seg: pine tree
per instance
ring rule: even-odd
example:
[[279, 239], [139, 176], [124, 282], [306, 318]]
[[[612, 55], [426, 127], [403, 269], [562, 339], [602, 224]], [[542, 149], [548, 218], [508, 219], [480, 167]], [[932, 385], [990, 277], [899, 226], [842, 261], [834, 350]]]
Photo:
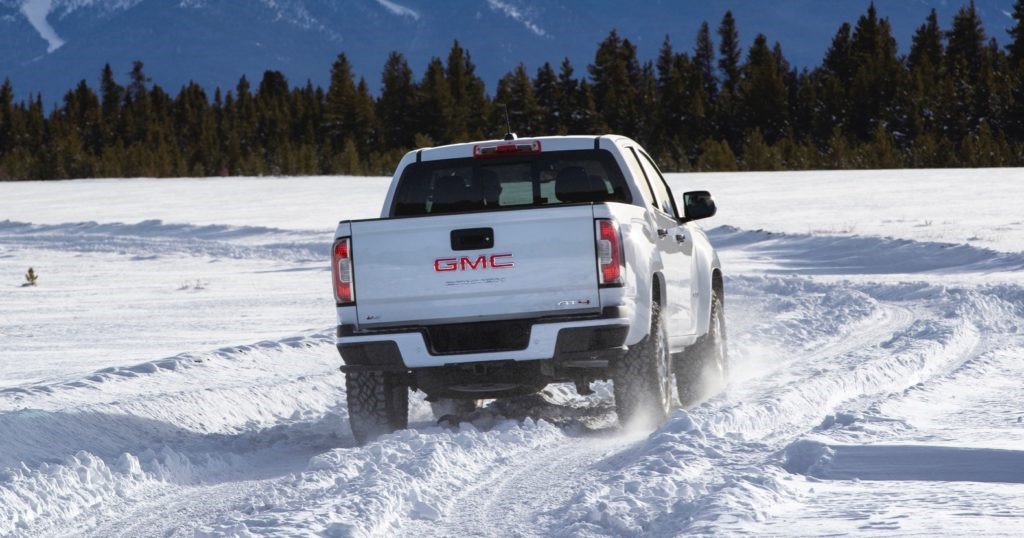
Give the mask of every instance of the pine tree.
[[883, 124], [879, 124], [876, 128], [869, 144], [862, 146], [863, 154], [860, 159], [861, 163], [861, 167], [871, 169], [889, 169], [898, 167], [898, 163], [892, 138]]
[[848, 82], [852, 79], [855, 67], [852, 60], [851, 41], [851, 26], [847, 23], [843, 23], [837, 31], [827, 52], [823, 61], [823, 68], [830, 74], [834, 76], [844, 83]]
[[468, 136], [468, 118], [471, 113], [469, 106], [468, 97], [470, 90], [470, 75], [468, 61], [468, 55], [456, 39], [450, 50], [447, 62], [445, 75], [449, 85], [452, 99], [452, 114], [446, 136], [448, 140], [457, 141], [466, 140]]
[[66, 96], [64, 110], [69, 122], [77, 132], [84, 150], [91, 159], [99, 154], [103, 145], [101, 125], [101, 112], [99, 99], [83, 79], [76, 87], [74, 91]]
[[452, 121], [447, 137], [454, 142], [480, 138], [486, 126], [487, 103], [483, 81], [475, 74], [475, 67], [468, 51], [464, 49], [455, 40], [449, 54], [446, 67], [446, 76], [451, 90], [452, 102]]
[[665, 35], [656, 63], [657, 121], [655, 138], [668, 146], [657, 151], [660, 162], [677, 165], [682, 158], [682, 151], [680, 137], [678, 132], [683, 125], [684, 108], [690, 104], [685, 103], [685, 85], [679, 72], [675, 69], [676, 55], [672, 47], [669, 36]]
[[988, 56], [985, 46], [986, 39], [981, 20], [972, 1], [969, 5], [961, 7], [954, 16], [952, 27], [947, 35], [948, 39], [945, 62], [946, 66], [944, 80], [952, 83], [944, 94], [942, 103], [944, 119], [942, 127], [946, 135], [954, 144], [959, 145], [988, 115], [988, 96], [992, 93], [990, 73], [982, 73], [989, 68]]
[[1005, 82], [1010, 88], [1009, 98], [1011, 102], [1007, 108], [1006, 117], [1003, 122], [1006, 133], [1014, 139], [1019, 140], [1024, 137], [1024, 0], [1015, 0], [1013, 8], [1012, 17], [1015, 24], [1007, 30], [1012, 40], [1007, 46], [1009, 66], [1005, 70], [1004, 76]]
[[741, 79], [742, 71], [741, 59], [742, 55], [736, 23], [731, 11], [726, 11], [717, 31], [719, 38], [719, 55], [718, 66], [721, 73], [721, 81], [720, 94], [716, 100], [713, 118], [716, 136], [724, 140], [730, 145], [738, 147], [742, 139], [743, 128], [739, 125], [738, 110], [738, 101], [736, 97]]
[[688, 168], [691, 161], [696, 160], [700, 152], [699, 144], [712, 133], [711, 116], [712, 112], [710, 104], [703, 91], [701, 77], [688, 55], [684, 53], [674, 54], [667, 48], [662, 48], [666, 56], [671, 55], [671, 62], [667, 68], [658, 68], [662, 72], [658, 82], [659, 92], [659, 104], [658, 113], [661, 123], [659, 138], [662, 144], [654, 145], [654, 150], [663, 162], [671, 164], [673, 168], [683, 169]]
[[425, 73], [418, 88], [417, 111], [417, 132], [426, 135], [437, 144], [445, 144], [453, 142], [449, 137], [448, 126], [454, 113], [454, 104], [450, 88], [442, 62], [437, 58], [433, 58], [428, 65]]
[[849, 59], [852, 75], [846, 90], [850, 113], [849, 126], [855, 136], [864, 141], [871, 139], [877, 125], [888, 123], [896, 117], [894, 108], [897, 88], [901, 81], [903, 68], [897, 54], [896, 42], [887, 19], [878, 17], [873, 2], [869, 7], [867, 13], [859, 18], [850, 40]]
[[266, 163], [268, 172], [273, 175], [287, 174], [289, 170], [288, 161], [291, 148], [291, 143], [287, 127], [290, 121], [290, 111], [288, 106], [289, 88], [287, 79], [281, 71], [269, 70], [264, 73], [255, 96], [257, 105], [256, 140]]
[[587, 67], [593, 83], [594, 98], [604, 120], [612, 131], [629, 136], [637, 136], [642, 127], [643, 121], [639, 97], [643, 76], [642, 70], [637, 59], [635, 46], [627, 39], [621, 39], [614, 29], [599, 45], [593, 63]]
[[145, 98], [148, 92], [148, 86], [151, 80], [144, 72], [144, 62], [136, 60], [132, 62], [133, 66], [129, 76], [130, 82], [126, 89], [126, 100], [130, 102], [136, 102]]
[[768, 47], [766, 37], [759, 33], [750, 49], [743, 71], [743, 76], [737, 95], [739, 113], [738, 118], [740, 127], [750, 129], [756, 128], [762, 131], [768, 143], [772, 144], [784, 136], [788, 126], [788, 95], [778, 61]]
[[380, 97], [377, 103], [377, 116], [380, 122], [382, 138], [386, 147], [408, 149], [413, 148], [413, 138], [415, 134], [416, 90], [412, 77], [412, 72], [404, 56], [397, 52], [391, 52], [385, 64], [382, 74], [382, 87]]
[[144, 64], [140, 61], [134, 61], [124, 96], [124, 106], [122, 110], [126, 143], [133, 157], [129, 159], [127, 172], [133, 176], [161, 177], [166, 174], [167, 157], [165, 148], [159, 147], [158, 138], [159, 127], [152, 103], [152, 93], [149, 85], [151, 81], [144, 71]]
[[328, 89], [324, 111], [324, 127], [330, 148], [335, 152], [341, 152], [346, 141], [356, 136], [356, 127], [353, 123], [355, 103], [357, 98], [355, 84], [351, 66], [346, 54], [340, 53], [334, 62], [331, 69], [330, 82]]
[[833, 130], [827, 146], [827, 150], [823, 158], [824, 168], [835, 169], [848, 169], [853, 167], [854, 161], [851, 157], [850, 152], [849, 144], [847, 139], [840, 128], [837, 125]]
[[357, 85], [352, 106], [350, 123], [353, 125], [352, 136], [357, 148], [362, 154], [368, 154], [379, 147], [378, 125], [375, 108], [375, 102], [364, 79], [361, 77]]
[[235, 172], [245, 175], [253, 175], [263, 173], [264, 168], [262, 160], [257, 161], [256, 156], [260, 151], [256, 137], [257, 113], [256, 105], [250, 90], [250, 84], [244, 74], [236, 86], [236, 98], [234, 110], [232, 116], [233, 123], [231, 126], [236, 134], [238, 151]]
[[344, 143], [342, 150], [337, 158], [337, 162], [335, 169], [337, 173], [345, 175], [360, 175], [364, 173], [363, 168], [363, 164], [355, 144], [351, 138], [347, 138]]
[[[14, 115], [13, 88], [9, 79], [5, 79], [0, 88], [0, 158], [13, 149]], [[4, 173], [0, 169], [0, 179], [4, 179]]]
[[742, 159], [743, 169], [749, 171], [772, 171], [780, 169], [782, 165], [780, 156], [777, 150], [769, 146], [766, 142], [759, 129], [755, 128], [747, 135], [743, 150], [743, 157]]
[[985, 54], [984, 49], [986, 38], [981, 19], [976, 10], [973, 0], [969, 4], [960, 8], [954, 17], [952, 27], [948, 33], [947, 57], [947, 65], [952, 70], [956, 70], [958, 60], [963, 61], [972, 74], [976, 74], [981, 68]]
[[738, 32], [736, 26], [736, 22], [730, 9], [725, 14], [718, 29], [718, 34], [720, 39], [719, 48], [720, 58], [717, 65], [722, 73], [722, 86], [724, 91], [734, 94], [740, 80], [741, 68], [740, 70], [741, 52]]
[[942, 31], [939, 27], [936, 10], [933, 8], [923, 25], [918, 28], [913, 36], [909, 54], [907, 58], [908, 68], [912, 70], [918, 69], [927, 64], [934, 68], [941, 66], [942, 59], [944, 52]]
[[717, 141], [710, 139], [701, 144], [701, 153], [697, 165], [697, 169], [701, 171], [714, 172], [738, 171], [738, 164], [734, 153], [726, 141]]
[[[542, 110], [534, 93], [532, 82], [523, 64], [519, 64], [513, 72], [507, 74], [499, 81], [495, 97], [495, 103], [507, 106], [509, 119], [513, 131], [520, 136], [537, 136], [542, 134]], [[492, 125], [504, 125], [504, 107], [495, 107]]]
[[1019, 69], [1024, 63], [1024, 0], [1015, 0], [1011, 16], [1014, 21], [1014, 25], [1006, 31], [1011, 36], [1011, 41], [1006, 47], [1012, 68]]
[[718, 92], [718, 81], [714, 67], [714, 45], [711, 39], [708, 22], [704, 21], [701, 25], [696, 38], [693, 61], [696, 70], [699, 75], [702, 87], [705, 94], [710, 102], [715, 102]]
[[540, 130], [545, 134], [553, 135], [566, 133], [560, 114], [560, 103], [562, 99], [557, 75], [550, 63], [546, 62], [538, 69], [533, 83], [535, 95], [540, 112]]
[[607, 128], [601, 119], [601, 115], [598, 113], [592, 87], [586, 80], [580, 81], [574, 77], [574, 70], [569, 59], [565, 58], [561, 64], [558, 77], [558, 84], [561, 97], [559, 106], [560, 112], [559, 114], [566, 134], [589, 134], [606, 132]]
[[[693, 59], [693, 68], [696, 80], [688, 83], [688, 98], [690, 102], [692, 129], [691, 136], [693, 140], [689, 145], [687, 152], [688, 159], [694, 159], [696, 155], [697, 141], [712, 136], [716, 129], [715, 122], [715, 105], [719, 98], [718, 78], [715, 73], [714, 64], [714, 48], [711, 38], [708, 24], [703, 22], [697, 36]], [[695, 87], [695, 81], [699, 87]]]
[[602, 114], [598, 111], [596, 98], [591, 84], [585, 80], [581, 80], [579, 86], [579, 91], [577, 95], [575, 130], [576, 133], [587, 134], [609, 132], [609, 128], [605, 122]]

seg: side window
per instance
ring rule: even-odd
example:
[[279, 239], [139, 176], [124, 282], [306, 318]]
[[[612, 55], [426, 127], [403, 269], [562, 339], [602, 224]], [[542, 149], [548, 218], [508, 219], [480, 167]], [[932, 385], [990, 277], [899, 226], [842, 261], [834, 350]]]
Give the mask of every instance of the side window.
[[665, 213], [678, 219], [678, 215], [671, 191], [661, 173], [648, 155], [642, 151], [639, 151], [641, 165], [648, 176], [654, 189], [657, 198], [659, 202], [659, 206]]
[[634, 149], [630, 146], [628, 153], [623, 155], [631, 173], [636, 180], [640, 191], [646, 206], [659, 207], [650, 186], [649, 180], [642, 168], [639, 160]]

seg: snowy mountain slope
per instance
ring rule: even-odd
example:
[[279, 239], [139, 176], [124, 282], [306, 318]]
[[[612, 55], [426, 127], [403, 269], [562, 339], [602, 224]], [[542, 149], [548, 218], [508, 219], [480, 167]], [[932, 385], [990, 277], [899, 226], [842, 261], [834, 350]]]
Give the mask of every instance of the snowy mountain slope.
[[[675, 189], [710, 187], [723, 209], [710, 231], [727, 267], [727, 312], [734, 375], [724, 393], [692, 409], [678, 410], [655, 432], [621, 431], [615, 424], [609, 384], [596, 383], [594, 396], [577, 397], [571, 387], [551, 387], [544, 396], [492, 404], [485, 415], [450, 429], [435, 425], [421, 394], [412, 399], [411, 428], [357, 448], [348, 434], [343, 375], [338, 373], [326, 272], [314, 269], [334, 219], [373, 216], [385, 183], [380, 179], [336, 178], [99, 181], [0, 184], [0, 230], [0, 480], [0, 535], [244, 536], [317, 533], [342, 536], [391, 535], [569, 536], [886, 533], [1013, 535], [1024, 520], [1022, 369], [1024, 354], [1024, 295], [1019, 238], [962, 243], [960, 234], [1020, 226], [1015, 211], [998, 201], [1014, 199], [1021, 179], [1016, 171], [958, 171], [945, 177], [925, 172], [839, 172], [818, 174], [813, 182], [795, 174], [673, 175]], [[834, 203], [891, 183], [893, 173], [913, 199], [836, 209]], [[956, 182], [979, 182], [984, 176], [988, 203], [960, 214], [961, 199], [932, 193]], [[30, 263], [42, 275], [36, 289], [16, 287]], [[801, 201], [791, 212], [765, 210], [776, 196]], [[825, 216], [860, 233], [827, 233]], [[170, 289], [193, 277], [209, 283], [198, 289]], [[146, 342], [150, 333], [172, 352]]]
[[[480, 75], [492, 90], [498, 79], [522, 61], [531, 69], [569, 57], [580, 73], [592, 59], [597, 44], [613, 27], [639, 45], [641, 58], [653, 59], [665, 35], [670, 35], [678, 48], [689, 50], [702, 20], [717, 26], [727, 8], [735, 11], [743, 43], [750, 43], [758, 32], [781, 42], [789, 60], [797, 66], [817, 65], [841, 22], [852, 22], [867, 9], [868, 1], [825, 3], [803, 0], [770, 3], [717, 0], [713, 2], [647, 2], [624, 5], [608, 0], [589, 2], [521, 0], [463, 0], [439, 3], [422, 0], [45, 0], [1, 0], [0, 5], [0, 77], [10, 77], [21, 96], [41, 91], [47, 104], [56, 102], [82, 78], [95, 85], [103, 64], [110, 62], [117, 73], [127, 73], [133, 60], [143, 60], [154, 81], [173, 91], [193, 79], [208, 88], [233, 88], [242, 74], [257, 80], [265, 69], [281, 69], [295, 85], [310, 79], [319, 85], [327, 82], [331, 62], [339, 52], [347, 52], [357, 74], [366, 78], [375, 90], [387, 54], [394, 49], [405, 54], [418, 74], [433, 56], [444, 57], [455, 38], [471, 51]], [[960, 2], [914, 2], [877, 0], [880, 12], [892, 20], [894, 32], [905, 52], [914, 29], [921, 24], [933, 6], [947, 27]], [[977, 0], [989, 34], [1005, 43], [1011, 0]]]

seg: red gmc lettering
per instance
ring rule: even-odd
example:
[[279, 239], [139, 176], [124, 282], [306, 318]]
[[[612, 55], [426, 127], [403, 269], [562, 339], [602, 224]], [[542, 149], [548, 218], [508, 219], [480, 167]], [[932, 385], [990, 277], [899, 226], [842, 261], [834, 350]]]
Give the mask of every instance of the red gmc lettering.
[[475, 261], [475, 262], [466, 257], [462, 257], [460, 261], [460, 266], [463, 271], [467, 270], [467, 268], [475, 270], [481, 268], [487, 268], [488, 264], [487, 256], [481, 255]]
[[[510, 254], [497, 254], [490, 257], [490, 263], [492, 268], [509, 268], [514, 267], [514, 262], [510, 261], [513, 255], [509, 253]], [[509, 259], [509, 261], [505, 262], [498, 261], [505, 258]]]
[[489, 267], [493, 269], [511, 268], [515, 265], [512, 259], [514, 254], [508, 253], [491, 255], [490, 257], [482, 255], [474, 259], [464, 256], [460, 258], [439, 258], [434, 261], [434, 268], [436, 272], [447, 272], [461, 270], [460, 271], [486, 269]]
[[434, 263], [434, 268], [436, 272], [454, 271], [458, 269], [458, 264], [456, 258], [443, 258], [441, 259], [436, 259]]

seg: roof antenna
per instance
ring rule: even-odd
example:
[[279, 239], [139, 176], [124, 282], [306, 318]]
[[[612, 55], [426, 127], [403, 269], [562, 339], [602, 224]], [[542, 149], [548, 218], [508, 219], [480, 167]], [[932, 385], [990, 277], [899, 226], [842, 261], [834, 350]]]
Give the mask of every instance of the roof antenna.
[[509, 115], [507, 103], [503, 103], [504, 110], [507, 127], [507, 131], [504, 137], [504, 141], [511, 141], [517, 139], [517, 135], [511, 131]]

